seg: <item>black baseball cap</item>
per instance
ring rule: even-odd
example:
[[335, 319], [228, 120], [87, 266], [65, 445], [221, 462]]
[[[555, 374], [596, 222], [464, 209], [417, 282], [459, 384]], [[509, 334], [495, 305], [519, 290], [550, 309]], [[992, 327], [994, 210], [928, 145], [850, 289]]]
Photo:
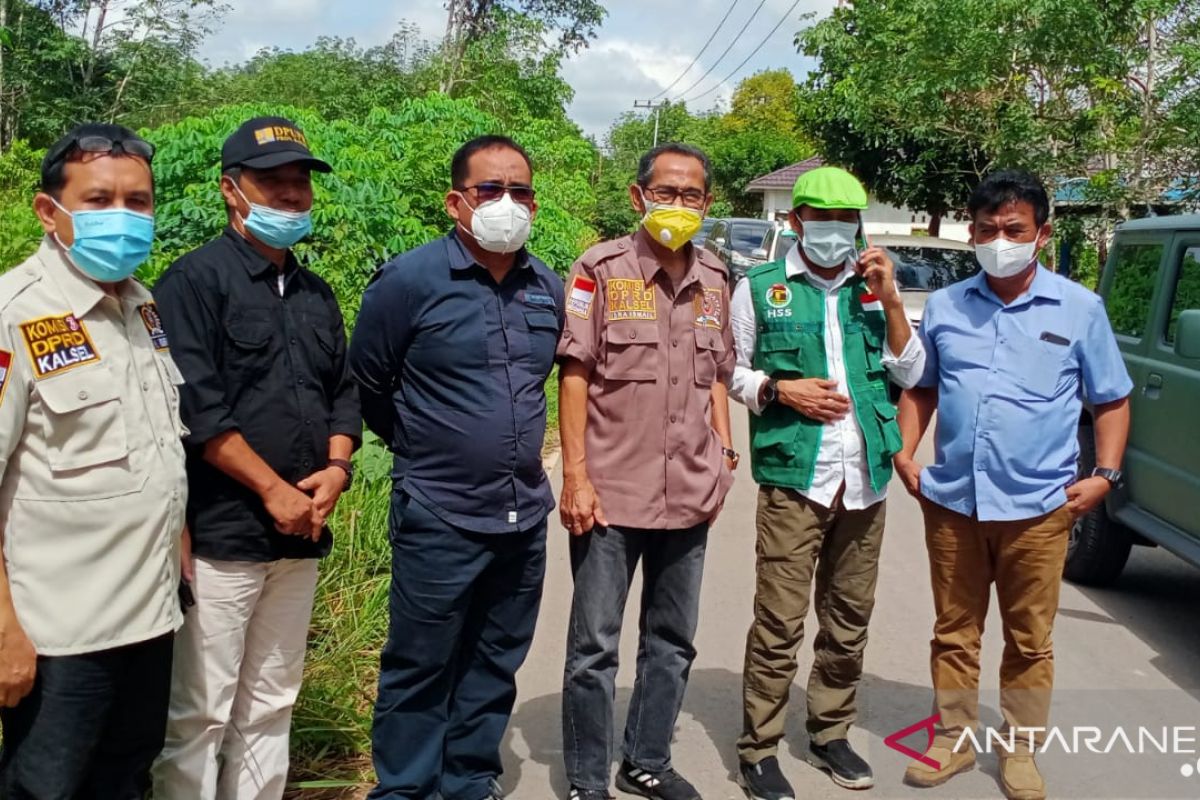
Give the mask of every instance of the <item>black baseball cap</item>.
[[253, 169], [269, 169], [291, 163], [302, 162], [317, 172], [328, 173], [333, 170], [328, 163], [313, 156], [308, 146], [306, 137], [293, 121], [281, 117], [258, 117], [243, 123], [224, 143], [222, 150], [222, 171], [235, 167], [247, 167]]

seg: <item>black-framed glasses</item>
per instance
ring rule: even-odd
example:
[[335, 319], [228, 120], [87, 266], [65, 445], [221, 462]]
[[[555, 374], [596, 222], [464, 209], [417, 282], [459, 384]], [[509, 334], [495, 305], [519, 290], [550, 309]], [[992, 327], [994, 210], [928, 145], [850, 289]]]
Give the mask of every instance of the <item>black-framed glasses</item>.
[[536, 192], [531, 186], [520, 184], [509, 185], [496, 182], [482, 182], [471, 186], [464, 186], [462, 191], [473, 190], [480, 202], [488, 202], [500, 199], [507, 192], [515, 202], [528, 206], [534, 202]]
[[54, 159], [55, 163], [65, 160], [70, 153], [77, 149], [82, 152], [97, 154], [107, 154], [117, 152], [142, 158], [148, 162], [152, 162], [155, 151], [154, 146], [145, 140], [138, 138], [114, 139], [98, 135], [87, 135], [75, 139], [66, 145]]
[[708, 196], [707, 192], [695, 189], [679, 189], [675, 187], [659, 186], [657, 187], [647, 187], [642, 191], [645, 197], [656, 203], [665, 204], [674, 204], [680, 199], [685, 207], [696, 209], [702, 208]]

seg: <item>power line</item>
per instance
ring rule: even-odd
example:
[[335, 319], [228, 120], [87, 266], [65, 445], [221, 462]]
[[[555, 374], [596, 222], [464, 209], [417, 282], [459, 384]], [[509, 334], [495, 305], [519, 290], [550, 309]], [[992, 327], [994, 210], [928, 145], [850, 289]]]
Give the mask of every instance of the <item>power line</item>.
[[741, 63], [723, 79], [705, 92], [685, 100], [684, 102], [693, 102], [713, 93], [738, 73], [769, 41], [788, 18], [792, 12], [799, 4], [801, 0], [796, 0], [774, 27], [767, 35]]
[[765, 4], [766, 0], [760, 0], [759, 4], [738, 33], [714, 63], [690, 86], [678, 94], [676, 102], [697, 87], [723, 60], [737, 42], [738, 42]]
[[684, 71], [680, 73], [672, 83], [650, 99], [654, 100], [668, 93], [695, 65], [713, 41], [722, 28], [732, 12], [739, 5], [740, 0], [734, 0], [706, 42]]

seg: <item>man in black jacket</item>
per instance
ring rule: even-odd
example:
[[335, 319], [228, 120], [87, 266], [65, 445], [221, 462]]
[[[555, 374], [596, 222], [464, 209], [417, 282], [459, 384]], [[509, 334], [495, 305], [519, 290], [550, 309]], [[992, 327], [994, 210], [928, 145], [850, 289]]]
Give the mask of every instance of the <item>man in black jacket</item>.
[[312, 171], [329, 172], [331, 167], [311, 154], [303, 133], [285, 118], [256, 118], [242, 125], [223, 145], [221, 189], [229, 212], [229, 226], [220, 237], [182, 258], [165, 273], [154, 291], [166, 336], [183, 377], [182, 414], [188, 435], [189, 521], [195, 558], [193, 588], [196, 604], [177, 639], [170, 717], [165, 749], [155, 769], [155, 796], [183, 800], [281, 797], [287, 780], [290, 713], [301, 683], [306, 637], [317, 577], [317, 559], [329, 552], [331, 538], [325, 522], [351, 478], [350, 457], [362, 431], [357, 395], [349, 377], [342, 317], [329, 285], [299, 265], [289, 248], [311, 231]]

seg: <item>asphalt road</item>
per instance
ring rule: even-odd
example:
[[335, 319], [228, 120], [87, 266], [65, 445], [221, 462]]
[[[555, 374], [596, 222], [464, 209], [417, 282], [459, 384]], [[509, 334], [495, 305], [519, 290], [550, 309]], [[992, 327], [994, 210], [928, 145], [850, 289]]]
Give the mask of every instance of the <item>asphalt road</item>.
[[[1080, 754], [1069, 753], [1055, 740], [1040, 760], [1052, 797], [1115, 798], [1200, 797], [1200, 582], [1199, 571], [1158, 550], [1137, 548], [1121, 581], [1112, 589], [1094, 590], [1065, 585], [1055, 635], [1058, 671], [1053, 720], [1072, 749], [1081, 725], [1100, 729], [1101, 740], [1088, 751], [1086, 729]], [[860, 795], [872, 797], [999, 798], [996, 755], [982, 755], [978, 769], [934, 790], [914, 790], [900, 783], [907, 757], [884, 746], [883, 738], [930, 716], [928, 649], [933, 614], [920, 510], [897, 483], [892, 488], [879, 588], [860, 699], [860, 720], [850, 739], [875, 768], [877, 787]], [[753, 596], [755, 487], [745, 463], [710, 540], [704, 582], [697, 658], [675, 736], [674, 765], [710, 800], [734, 800], [745, 796], [732, 780], [736, 767], [734, 744], [740, 728], [741, 663]], [[507, 769], [501, 782], [514, 800], [565, 798], [567, 787], [562, 765], [560, 697], [567, 620], [572, 589], [565, 532], [552, 516], [545, 597], [532, 653], [520, 676], [520, 695], [505, 747]], [[801, 798], [845, 798], [851, 794], [802, 761], [806, 747], [803, 686], [811, 660], [810, 640], [805, 641], [780, 761]], [[994, 605], [984, 644], [983, 722], [1000, 723], [995, 691], [1002, 640]], [[636, 648], [637, 588], [626, 612], [618, 690], [618, 742], [632, 685]], [[740, 452], [746, 453], [747, 425], [744, 408], [734, 406], [734, 424]], [[557, 493], [562, 477], [556, 468], [551, 475]], [[907, 742], [923, 750], [916, 736]], [[1131, 746], [1116, 736], [1123, 731]]]

